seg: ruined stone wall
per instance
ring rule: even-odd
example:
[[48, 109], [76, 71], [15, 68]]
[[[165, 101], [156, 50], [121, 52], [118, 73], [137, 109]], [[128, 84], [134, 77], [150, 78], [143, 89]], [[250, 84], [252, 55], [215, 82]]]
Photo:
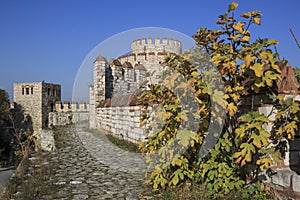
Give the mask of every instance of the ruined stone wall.
[[139, 141], [144, 141], [145, 139], [144, 130], [145, 132], [145, 127], [140, 127], [140, 107], [138, 106], [126, 106], [122, 107], [116, 107], [98, 108], [97, 111], [97, 119], [100, 124], [100, 128], [116, 136], [123, 138], [132, 142], [136, 143]]

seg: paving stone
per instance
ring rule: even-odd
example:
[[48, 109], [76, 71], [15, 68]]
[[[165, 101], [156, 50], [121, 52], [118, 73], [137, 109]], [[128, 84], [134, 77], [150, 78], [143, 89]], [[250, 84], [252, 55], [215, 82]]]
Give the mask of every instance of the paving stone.
[[[127, 152], [117, 147], [107, 140], [106, 135], [100, 134], [96, 135], [83, 130], [79, 127], [68, 127], [68, 137], [58, 143], [56, 152], [45, 153], [47, 160], [42, 164], [50, 166], [52, 173], [47, 182], [49, 188], [49, 194], [42, 193], [44, 195], [35, 199], [125, 199], [138, 199], [138, 195], [143, 192], [144, 174], [146, 169], [146, 165], [142, 156], [138, 154]], [[30, 159], [33, 165], [39, 165], [35, 163], [37, 159], [33, 155]], [[13, 197], [18, 200], [18, 194]], [[33, 168], [34, 171], [40, 168]], [[53, 193], [53, 187], [55, 191]], [[42, 191], [48, 191], [46, 189]]]

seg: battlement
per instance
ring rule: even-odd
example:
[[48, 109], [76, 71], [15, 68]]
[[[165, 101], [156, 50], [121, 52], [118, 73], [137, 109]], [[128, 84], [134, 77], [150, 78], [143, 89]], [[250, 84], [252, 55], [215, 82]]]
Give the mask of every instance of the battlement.
[[55, 103], [55, 111], [58, 112], [89, 112], [89, 106], [86, 102], [80, 101], [82, 102], [71, 102], [67, 101], [61, 102], [62, 101], [58, 101], [56, 102]]
[[132, 53], [136, 54], [141, 53], [145, 53], [156, 52], [154, 53], [161, 52], [170, 53], [181, 54], [182, 50], [182, 46], [181, 41], [170, 38], [155, 38], [155, 40], [152, 39], [152, 37], [147, 38], [149, 39], [144, 38], [135, 40], [131, 43], [131, 49]]

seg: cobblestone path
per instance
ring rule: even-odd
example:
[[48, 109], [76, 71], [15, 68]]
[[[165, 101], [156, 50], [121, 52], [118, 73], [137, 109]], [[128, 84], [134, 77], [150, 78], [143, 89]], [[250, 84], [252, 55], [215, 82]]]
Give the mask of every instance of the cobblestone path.
[[[56, 151], [46, 155], [48, 164], [52, 166], [50, 178], [43, 184], [50, 188], [43, 189], [50, 192], [43, 193], [38, 199], [113, 199], [138, 199], [139, 194], [143, 191], [144, 174], [146, 166], [142, 158], [135, 154], [124, 151], [109, 142], [105, 135], [89, 133], [78, 127], [76, 132], [75, 127], [67, 129], [67, 138], [63, 139]], [[19, 191], [15, 196], [18, 200]], [[32, 163], [35, 158], [30, 158]]]

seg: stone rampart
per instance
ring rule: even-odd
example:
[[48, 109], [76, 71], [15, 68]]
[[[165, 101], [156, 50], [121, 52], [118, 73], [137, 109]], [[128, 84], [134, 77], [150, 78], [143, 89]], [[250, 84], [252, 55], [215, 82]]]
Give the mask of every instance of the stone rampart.
[[58, 112], [89, 112], [89, 104], [88, 104], [85, 102], [72, 102], [66, 101], [62, 102], [58, 101], [56, 102], [55, 103], [55, 111]]
[[67, 125], [72, 123], [87, 122], [89, 121], [89, 113], [87, 112], [52, 112], [50, 113], [49, 114], [49, 125], [52, 126], [62, 126]]
[[155, 42], [150, 36], [148, 39], [144, 38], [133, 41], [131, 45], [131, 49], [132, 53], [138, 54], [141, 53], [146, 53], [155, 52], [153, 53], [162, 52], [166, 52], [170, 53], [181, 54], [182, 45], [180, 41], [178, 40], [166, 38], [155, 38]]
[[59, 101], [58, 100], [55, 104], [55, 112], [51, 112], [48, 117], [49, 119], [49, 125], [52, 126], [58, 126], [67, 125], [71, 123], [76, 123], [89, 120], [89, 106], [90, 105], [85, 102], [74, 102], [64, 101], [63, 103]]
[[144, 136], [145, 127], [140, 127], [140, 114], [141, 110], [139, 106], [126, 106], [122, 107], [111, 107], [97, 108], [97, 115], [100, 128], [116, 136], [123, 138], [132, 142], [136, 143], [140, 141], [145, 141], [145, 134]]

